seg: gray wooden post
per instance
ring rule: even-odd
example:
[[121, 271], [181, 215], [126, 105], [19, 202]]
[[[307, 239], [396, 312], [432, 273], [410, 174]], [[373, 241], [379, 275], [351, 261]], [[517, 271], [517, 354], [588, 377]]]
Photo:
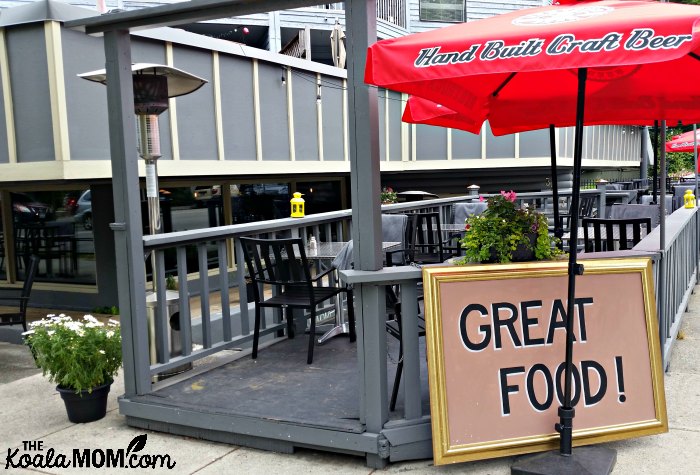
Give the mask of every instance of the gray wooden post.
[[[355, 269], [373, 271], [382, 269], [381, 238], [380, 165], [377, 89], [364, 84], [364, 67], [368, 46], [376, 42], [376, 0], [351, 0], [346, 3], [346, 23], [348, 30], [347, 53], [348, 65], [349, 141], [350, 146], [352, 219], [355, 224], [352, 230]], [[355, 286], [355, 308], [358, 325], [358, 363], [360, 375], [360, 417], [369, 433], [379, 433], [388, 419], [385, 312], [385, 300], [382, 289], [373, 285], [360, 284]], [[367, 465], [379, 468], [387, 464], [386, 455], [367, 454]]]
[[[667, 176], [666, 163], [666, 152], [665, 145], [667, 128], [667, 124], [664, 119], [661, 123], [660, 137], [662, 141], [660, 148], [659, 166], [660, 174], [659, 204], [660, 216], [660, 236], [659, 241], [660, 253], [658, 265], [659, 266], [658, 281], [658, 305], [657, 303], [658, 319], [661, 322], [667, 322], [666, 318], [672, 318], [666, 315], [666, 282], [667, 278], [666, 265], [666, 241], [665, 237], [666, 227], [666, 180]], [[661, 348], [664, 348], [668, 336], [668, 325], [664, 324], [660, 326], [659, 336]], [[664, 363], [664, 371], [667, 369], [666, 364], [666, 357]]]
[[111, 164], [112, 168], [115, 222], [110, 224], [115, 234], [116, 267], [122, 337], [122, 349], [126, 396], [150, 392], [148, 336], [145, 300], [145, 276], [139, 183], [137, 146], [135, 124], [129, 31], [125, 30], [105, 32], [104, 45], [106, 62]]
[[607, 186], [606, 188], [607, 181], [603, 181], [596, 184], [596, 187], [599, 193], [599, 200], [597, 218], [607, 218], [606, 213], [606, 205], [607, 201], [606, 194]]
[[359, 270], [377, 270], [382, 268], [381, 239], [380, 176], [380, 164], [378, 114], [377, 89], [364, 83], [364, 69], [367, 48], [376, 41], [376, 0], [352, 0], [346, 3], [346, 22], [349, 28], [348, 49], [348, 72], [349, 136], [351, 171], [351, 202], [353, 213], [353, 222], [362, 225], [353, 227], [354, 255], [355, 268]]

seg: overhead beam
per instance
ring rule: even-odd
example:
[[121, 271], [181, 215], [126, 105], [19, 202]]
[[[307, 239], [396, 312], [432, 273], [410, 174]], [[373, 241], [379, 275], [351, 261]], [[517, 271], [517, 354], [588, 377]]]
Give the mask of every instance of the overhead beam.
[[126, 30], [133, 30], [177, 25], [230, 17], [319, 5], [319, 0], [191, 0], [191, 1], [123, 12], [105, 14], [66, 22], [65, 27], [78, 30], [91, 35], [99, 35], [107, 31]]

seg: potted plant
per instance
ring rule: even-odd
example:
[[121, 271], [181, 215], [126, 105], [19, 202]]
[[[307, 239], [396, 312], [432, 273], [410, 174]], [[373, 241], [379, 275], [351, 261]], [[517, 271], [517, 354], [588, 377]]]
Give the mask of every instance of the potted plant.
[[88, 422], [100, 419], [106, 414], [107, 397], [112, 382], [122, 363], [120, 326], [118, 322], [111, 320], [105, 325], [89, 314], [78, 321], [62, 314], [60, 315], [49, 315], [44, 319], [30, 323], [30, 330], [24, 333], [26, 344], [30, 347], [36, 363], [51, 382], [57, 383], [57, 389], [65, 403], [68, 419], [72, 422]]
[[499, 262], [504, 263], [513, 261], [544, 260], [552, 259], [563, 253], [557, 246], [559, 240], [549, 234], [547, 217], [543, 214], [530, 209], [526, 205], [521, 208], [516, 208], [516, 192], [502, 190], [500, 194], [487, 199], [487, 208], [483, 213], [467, 218], [465, 227], [466, 231], [461, 241], [461, 247], [465, 249], [465, 257], [458, 263], [477, 262]]
[[397, 193], [390, 187], [383, 187], [380, 194], [381, 204], [389, 204], [396, 203], [398, 200]]

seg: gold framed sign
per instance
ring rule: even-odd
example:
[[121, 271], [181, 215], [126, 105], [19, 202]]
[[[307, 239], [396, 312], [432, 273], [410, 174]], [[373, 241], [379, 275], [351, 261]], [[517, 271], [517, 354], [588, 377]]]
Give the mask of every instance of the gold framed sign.
[[[511, 264], [429, 267], [423, 268], [431, 413], [434, 461], [436, 465], [547, 450], [558, 448], [559, 436], [554, 429], [563, 396], [568, 261]], [[651, 263], [649, 258], [584, 260], [585, 274], [576, 278], [576, 297], [574, 311], [573, 379], [572, 400], [575, 405], [573, 445], [584, 445], [664, 432], [668, 430]]]

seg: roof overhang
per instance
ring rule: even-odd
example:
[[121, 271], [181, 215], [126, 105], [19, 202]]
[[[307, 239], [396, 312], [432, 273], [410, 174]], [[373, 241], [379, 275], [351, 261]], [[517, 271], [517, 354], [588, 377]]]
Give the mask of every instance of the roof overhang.
[[83, 21], [94, 16], [94, 10], [84, 8], [53, 0], [42, 0], [19, 6], [0, 10], [0, 27], [5, 27], [24, 24], [47, 21]]
[[165, 26], [170, 26], [228, 17], [313, 6], [318, 5], [319, 0], [191, 0], [191, 1], [117, 13], [110, 13], [83, 19], [67, 22], [66, 27], [76, 29], [92, 35], [98, 35], [107, 31], [124, 30], [132, 30]]

